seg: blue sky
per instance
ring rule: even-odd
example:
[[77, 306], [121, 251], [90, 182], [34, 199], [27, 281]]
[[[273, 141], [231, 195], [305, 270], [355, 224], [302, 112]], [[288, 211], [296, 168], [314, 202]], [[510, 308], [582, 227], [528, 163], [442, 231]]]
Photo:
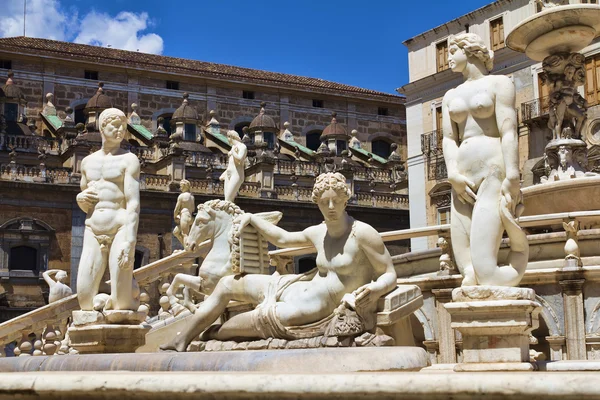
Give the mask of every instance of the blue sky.
[[[340, 0], [278, 0], [187, 0], [107, 0], [99, 1], [77, 0], [28, 0], [27, 36], [37, 36], [137, 50], [159, 53], [166, 55], [321, 78], [390, 93], [408, 81], [407, 49], [401, 44], [404, 40], [485, 5], [492, 0], [433, 1], [379, 0], [372, 1]], [[22, 0], [1, 0], [8, 6], [0, 11], [0, 36], [12, 36], [22, 33]]]

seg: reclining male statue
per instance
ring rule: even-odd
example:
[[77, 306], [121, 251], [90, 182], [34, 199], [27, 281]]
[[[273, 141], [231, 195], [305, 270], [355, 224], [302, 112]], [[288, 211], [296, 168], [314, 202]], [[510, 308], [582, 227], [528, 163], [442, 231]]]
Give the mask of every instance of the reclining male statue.
[[265, 220], [246, 213], [238, 216], [241, 227], [251, 225], [270, 242], [282, 248], [308, 246], [313, 245], [317, 253], [316, 262], [317, 268], [305, 274], [293, 275], [268, 275], [250, 274], [232, 275], [221, 278], [214, 290], [197, 308], [190, 324], [170, 342], [160, 347], [164, 350], [186, 351], [188, 345], [219, 318], [232, 299], [258, 305], [255, 309], [234, 316], [220, 326], [216, 326], [206, 331], [203, 337], [220, 340], [260, 339], [275, 338], [290, 340], [315, 337], [325, 334], [339, 314], [336, 310], [345, 307], [355, 310], [361, 326], [349, 329], [366, 331], [374, 327], [374, 317], [377, 300], [395, 288], [397, 278], [391, 257], [377, 231], [367, 224], [355, 220], [347, 214], [345, 208], [351, 193], [344, 176], [338, 173], [328, 173], [318, 176], [312, 194], [312, 200], [317, 203], [325, 222], [298, 232], [288, 232]]

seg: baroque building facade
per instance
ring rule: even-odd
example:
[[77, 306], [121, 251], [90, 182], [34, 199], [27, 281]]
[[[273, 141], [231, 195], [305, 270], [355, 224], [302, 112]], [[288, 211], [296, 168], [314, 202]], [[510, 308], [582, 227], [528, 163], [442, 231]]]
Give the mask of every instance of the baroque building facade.
[[[43, 270], [59, 268], [69, 272], [73, 288], [82, 245], [84, 215], [76, 203], [82, 159], [100, 146], [97, 118], [105, 108], [116, 107], [128, 114], [129, 148], [141, 162], [141, 212], [136, 253], [136, 267], [164, 257], [181, 246], [172, 236], [174, 209], [181, 179], [188, 179], [197, 204], [222, 195], [223, 187], [218, 178], [224, 170], [230, 145], [225, 132], [235, 129], [250, 150], [245, 182], [237, 200], [248, 213], [274, 209], [284, 211], [283, 228], [300, 229], [319, 221], [319, 212], [309, 199], [315, 176], [327, 170], [344, 173], [353, 190], [348, 211], [382, 231], [408, 228], [408, 184], [403, 162], [406, 158], [406, 134], [404, 97], [316, 79], [156, 55], [26, 37], [0, 38], [0, 79], [7, 81], [0, 92], [0, 306], [0, 321], [44, 304], [48, 293], [40, 277]], [[314, 265], [314, 258], [295, 259], [295, 271], [302, 271]], [[403, 241], [391, 245], [394, 253], [406, 251], [409, 245]]]

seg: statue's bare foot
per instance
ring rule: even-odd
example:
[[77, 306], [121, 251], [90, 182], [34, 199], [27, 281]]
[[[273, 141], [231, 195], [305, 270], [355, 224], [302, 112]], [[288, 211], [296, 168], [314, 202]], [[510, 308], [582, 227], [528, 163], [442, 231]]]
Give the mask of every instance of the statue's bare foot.
[[477, 281], [475, 275], [474, 270], [472, 266], [471, 266], [464, 268], [463, 275], [464, 277], [461, 286], [475, 286], [477, 285]]
[[178, 342], [177, 338], [165, 344], [159, 346], [160, 351], [167, 352], [185, 352], [188, 346], [184, 343]]

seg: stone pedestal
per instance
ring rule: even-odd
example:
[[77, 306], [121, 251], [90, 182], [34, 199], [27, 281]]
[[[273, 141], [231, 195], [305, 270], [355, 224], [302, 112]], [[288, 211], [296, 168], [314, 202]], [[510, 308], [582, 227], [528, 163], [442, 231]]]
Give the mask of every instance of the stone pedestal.
[[133, 353], [139, 347], [145, 345], [145, 335], [151, 329], [150, 325], [142, 324], [146, 317], [146, 312], [123, 310], [110, 310], [103, 313], [95, 311], [73, 311], [73, 326], [68, 329], [71, 344], [80, 354], [91, 353]]
[[524, 371], [533, 370], [533, 366], [530, 362], [529, 349], [529, 333], [538, 327], [539, 323], [538, 317], [541, 310], [541, 305], [535, 301], [535, 293], [532, 289], [522, 288], [487, 286], [467, 286], [454, 289], [452, 295], [453, 303], [444, 304], [451, 317], [451, 327], [461, 332], [463, 340], [463, 361], [454, 367], [454, 371]]

